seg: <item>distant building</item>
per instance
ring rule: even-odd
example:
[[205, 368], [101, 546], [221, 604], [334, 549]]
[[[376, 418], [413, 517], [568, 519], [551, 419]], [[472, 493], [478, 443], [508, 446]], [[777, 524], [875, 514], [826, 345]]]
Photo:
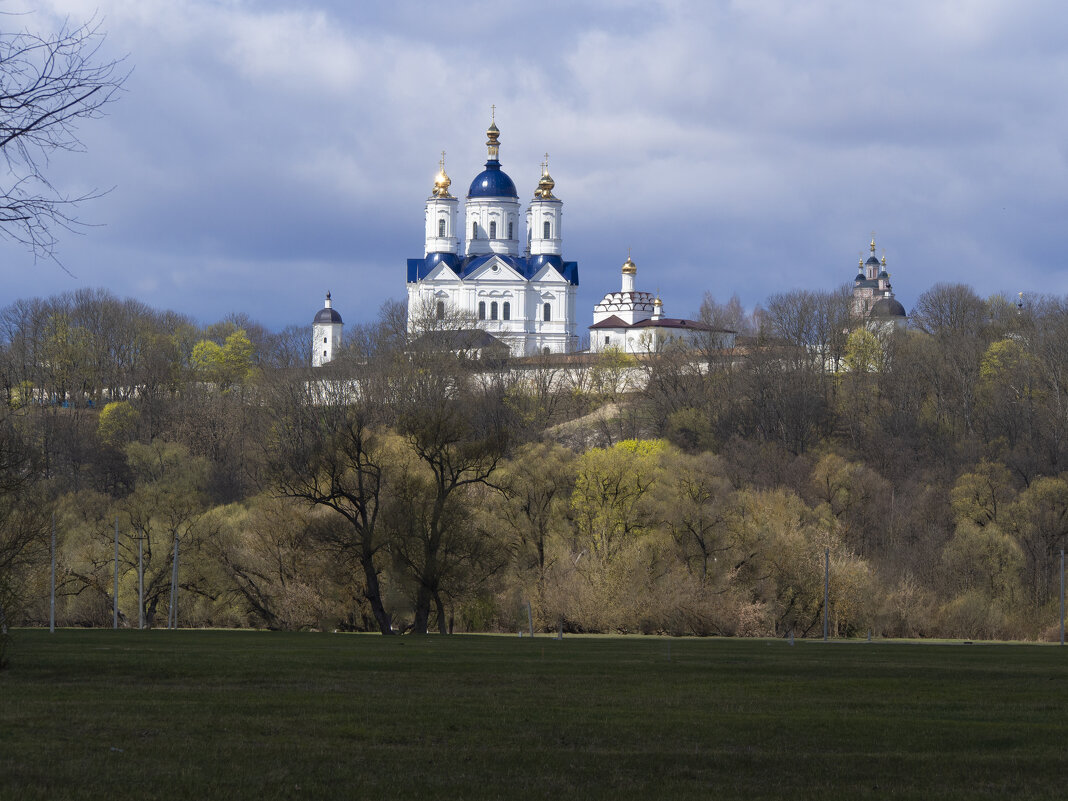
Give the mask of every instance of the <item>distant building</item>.
[[[546, 161], [525, 215], [525, 230], [520, 230], [520, 204], [514, 182], [501, 168], [499, 157], [499, 130], [493, 122], [487, 132], [488, 159], [484, 170], [473, 179], [463, 205], [464, 225], [459, 227], [460, 201], [449, 193], [451, 181], [445, 171], [443, 155], [431, 195], [425, 204], [425, 255], [407, 261], [409, 330], [417, 331], [426, 319], [450, 320], [452, 311], [458, 311], [508, 347], [512, 356], [571, 352], [577, 348], [575, 302], [579, 266], [562, 258], [562, 202], [552, 193], [555, 186]], [[520, 242], [526, 243], [520, 256]]]
[[858, 272], [853, 283], [853, 297], [852, 314], [855, 319], [862, 320], [878, 327], [903, 327], [907, 322], [906, 312], [902, 304], [895, 299], [886, 266], [886, 256], [880, 261], [875, 254], [876, 246], [874, 236], [870, 244], [871, 255], [866, 262], [861, 259], [858, 263]]
[[711, 345], [724, 348], [733, 347], [736, 333], [732, 331], [714, 329], [700, 321], [664, 317], [662, 300], [650, 292], [635, 290], [637, 267], [629, 255], [621, 270], [622, 283], [620, 292], [608, 292], [593, 310], [593, 323], [590, 327], [590, 351], [595, 353], [613, 349], [632, 354], [654, 353], [673, 343], [696, 347]]
[[324, 306], [314, 317], [313, 322], [312, 363], [313, 367], [319, 367], [333, 360], [336, 356], [341, 346], [342, 341], [343, 323], [341, 315], [332, 306], [331, 293], [327, 291]]

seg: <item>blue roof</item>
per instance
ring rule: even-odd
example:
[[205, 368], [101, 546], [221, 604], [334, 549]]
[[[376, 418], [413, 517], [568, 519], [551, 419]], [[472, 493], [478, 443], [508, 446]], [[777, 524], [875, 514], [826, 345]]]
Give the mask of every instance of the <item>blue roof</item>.
[[465, 279], [492, 258], [497, 258], [510, 266], [526, 280], [530, 280], [547, 264], [551, 264], [571, 285], [578, 286], [578, 262], [565, 262], [557, 255], [541, 255], [530, 257], [524, 257], [496, 254], [462, 257], [449, 253], [430, 253], [425, 258], [407, 259], [407, 283], [414, 283], [426, 277], [440, 263], [445, 262], [461, 279]]
[[515, 186], [511, 178], [502, 171], [498, 160], [492, 159], [485, 163], [486, 169], [473, 179], [467, 197], [504, 197], [519, 198]]

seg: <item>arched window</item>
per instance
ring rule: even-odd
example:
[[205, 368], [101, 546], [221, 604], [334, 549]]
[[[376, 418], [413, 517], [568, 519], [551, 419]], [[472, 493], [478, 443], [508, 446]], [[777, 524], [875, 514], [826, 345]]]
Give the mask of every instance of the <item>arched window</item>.
[[543, 304], [543, 321], [551, 321], [551, 304], [547, 302]]
[[504, 302], [502, 309], [502, 319], [506, 321], [510, 319], [510, 302]]
[[484, 301], [480, 301], [478, 305], [478, 320], [486, 320], [486, 305]]
[[323, 355], [324, 359], [328, 355], [326, 350], [323, 351]]
[[440, 219], [438, 227], [438, 237], [446, 237], [446, 223], [444, 219]]
[[513, 235], [513, 222], [509, 222], [508, 225], [508, 239], [510, 240], [514, 238]]
[[328, 341], [327, 337], [324, 337], [324, 344], [327, 344], [328, 342]]
[[497, 231], [497, 226], [496, 221], [490, 221], [489, 238], [492, 239], [496, 239]]
[[543, 227], [543, 238], [547, 239], [551, 239], [551, 225], [550, 221], [545, 221]]
[[478, 227], [477, 222], [473, 221], [472, 224], [472, 239], [477, 239], [478, 237], [477, 230], [478, 232]]
[[444, 320], [445, 314], [445, 307], [443, 301], [438, 301], [436, 305], [436, 316], [438, 320]]
[[490, 320], [498, 320], [498, 303], [495, 301], [491, 302], [490, 311]]

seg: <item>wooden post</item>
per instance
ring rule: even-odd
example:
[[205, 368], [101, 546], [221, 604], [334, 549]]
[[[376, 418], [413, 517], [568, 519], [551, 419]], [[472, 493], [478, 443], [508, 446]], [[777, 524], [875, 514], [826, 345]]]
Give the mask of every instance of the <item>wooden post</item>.
[[530, 601], [528, 600], [527, 604], [528, 620], [528, 625], [531, 638], [534, 636], [532, 617], [532, 610]]

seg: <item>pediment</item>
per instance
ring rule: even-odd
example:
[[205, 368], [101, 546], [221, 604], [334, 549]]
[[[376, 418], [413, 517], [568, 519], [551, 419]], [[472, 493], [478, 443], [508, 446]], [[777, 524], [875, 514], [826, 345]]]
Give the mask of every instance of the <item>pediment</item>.
[[532, 277], [531, 281], [546, 282], [550, 283], [567, 284], [568, 282], [555, 267], [550, 264], [546, 264]]
[[506, 262], [495, 256], [490, 258], [483, 264], [467, 275], [464, 280], [469, 281], [476, 280], [484, 282], [489, 281], [499, 281], [506, 282], [525, 281], [524, 277]]
[[423, 281], [458, 281], [459, 277], [445, 262], [440, 262], [424, 277]]

